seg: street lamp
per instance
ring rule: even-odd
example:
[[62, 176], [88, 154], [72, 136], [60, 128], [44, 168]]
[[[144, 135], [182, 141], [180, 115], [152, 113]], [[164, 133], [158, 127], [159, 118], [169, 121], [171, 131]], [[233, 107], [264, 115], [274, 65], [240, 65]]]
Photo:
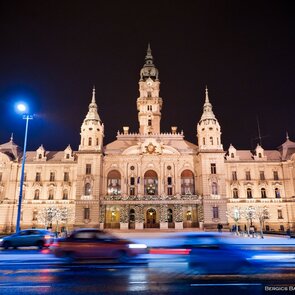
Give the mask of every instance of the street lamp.
[[[16, 228], [16, 232], [17, 234], [20, 230], [20, 224], [21, 210], [23, 191], [24, 176], [24, 172], [26, 157], [26, 150], [27, 140], [28, 128], [28, 124], [29, 120], [33, 119], [33, 116], [26, 114], [24, 114], [22, 118], [26, 120], [25, 134], [24, 139], [24, 143], [23, 154], [21, 171], [20, 188], [19, 199], [17, 215]], [[28, 110], [26, 105], [22, 103], [21, 103], [17, 105], [17, 110], [21, 113], [27, 113]]]

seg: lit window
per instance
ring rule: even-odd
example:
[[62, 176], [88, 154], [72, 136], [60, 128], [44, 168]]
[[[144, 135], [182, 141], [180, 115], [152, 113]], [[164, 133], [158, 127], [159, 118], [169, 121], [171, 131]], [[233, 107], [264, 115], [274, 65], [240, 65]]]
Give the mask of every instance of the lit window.
[[280, 198], [281, 196], [280, 197], [280, 192], [278, 188], [275, 188], [275, 196], [276, 198]]
[[91, 187], [90, 183], [86, 183], [84, 189], [84, 195], [88, 196], [91, 195]]
[[214, 182], [212, 184], [212, 193], [213, 195], [217, 195], [218, 193], [217, 184], [218, 183]]

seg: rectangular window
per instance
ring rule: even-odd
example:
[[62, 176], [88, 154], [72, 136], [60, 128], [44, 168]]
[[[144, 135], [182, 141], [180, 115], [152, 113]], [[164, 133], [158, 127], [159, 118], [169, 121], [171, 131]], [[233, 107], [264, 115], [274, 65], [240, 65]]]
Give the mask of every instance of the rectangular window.
[[24, 176], [24, 181], [27, 181], [27, 173], [25, 171]]
[[232, 180], [236, 181], [237, 179], [237, 172], [236, 171], [232, 171]]
[[211, 163], [211, 174], [216, 174], [216, 164], [215, 163]]
[[86, 172], [84, 172], [88, 175], [91, 174], [91, 164], [86, 164]]
[[264, 171], [260, 171], [260, 180], [265, 180], [265, 176]]
[[273, 171], [273, 176], [274, 180], [279, 180], [278, 171]]
[[54, 172], [50, 172], [50, 181], [55, 181], [55, 173]]
[[152, 126], [152, 120], [150, 119], [148, 119], [148, 126]]
[[219, 218], [219, 208], [216, 206], [214, 206], [213, 209], [213, 218], [215, 219]]
[[246, 171], [246, 180], [251, 180], [251, 176], [250, 171]]
[[135, 194], [135, 188], [134, 187], [130, 187], [130, 196], [134, 196]]
[[84, 208], [84, 219], [88, 219], [89, 221], [90, 217], [90, 208]]
[[67, 182], [69, 181], [69, 172], [64, 172], [64, 181]]
[[135, 185], [135, 179], [136, 178], [132, 177], [130, 179], [130, 185]]
[[2, 180], [2, 172], [0, 172], [0, 183]]
[[168, 187], [167, 192], [167, 193], [170, 197], [172, 194], [172, 187]]
[[167, 180], [168, 185], [172, 185], [172, 177], [168, 177]]
[[283, 219], [282, 210], [280, 209], [278, 209], [278, 219]]
[[35, 181], [39, 182], [40, 180], [41, 182], [41, 173], [39, 172], [36, 173]]

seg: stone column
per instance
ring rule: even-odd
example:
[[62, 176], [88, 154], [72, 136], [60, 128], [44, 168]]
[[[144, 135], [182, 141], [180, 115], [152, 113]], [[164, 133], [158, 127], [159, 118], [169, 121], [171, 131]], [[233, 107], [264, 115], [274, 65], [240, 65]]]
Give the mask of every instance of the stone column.
[[174, 208], [173, 212], [174, 217], [175, 229], [183, 229], [183, 206], [180, 204], [174, 204]]
[[120, 229], [128, 229], [129, 227], [129, 205], [121, 205], [120, 210]]
[[105, 218], [106, 206], [107, 205], [100, 205], [99, 212], [99, 227], [100, 229], [104, 229]]
[[168, 205], [164, 204], [161, 204], [160, 207], [160, 229], [168, 229], [168, 220], [167, 213]]

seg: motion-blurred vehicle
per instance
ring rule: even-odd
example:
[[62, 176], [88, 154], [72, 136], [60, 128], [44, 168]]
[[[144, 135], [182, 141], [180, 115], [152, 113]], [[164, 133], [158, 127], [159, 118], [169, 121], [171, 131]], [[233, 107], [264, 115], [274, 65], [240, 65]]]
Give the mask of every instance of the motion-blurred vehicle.
[[147, 254], [147, 246], [144, 244], [140, 244], [127, 240], [119, 238], [107, 232], [101, 230], [88, 228], [90, 229], [79, 229], [72, 232], [69, 237], [57, 239], [51, 248], [55, 256], [65, 258], [70, 262], [79, 259], [114, 259], [120, 262], [126, 262], [140, 254]]
[[40, 250], [44, 247], [49, 247], [54, 241], [54, 234], [51, 232], [47, 230], [43, 229], [27, 229], [11, 235], [4, 237], [0, 239], [0, 247], [3, 247], [4, 249], [8, 249], [11, 247], [15, 248], [19, 247], [28, 246], [37, 246]]
[[237, 245], [231, 244], [231, 240], [221, 234], [215, 233], [180, 233], [169, 238], [169, 244], [166, 240], [166, 246], [152, 249], [150, 253], [157, 254], [186, 255], [188, 263], [190, 267], [198, 270], [202, 274], [240, 273], [251, 272], [253, 271], [253, 267], [251, 263], [248, 259], [247, 251], [244, 250]]

